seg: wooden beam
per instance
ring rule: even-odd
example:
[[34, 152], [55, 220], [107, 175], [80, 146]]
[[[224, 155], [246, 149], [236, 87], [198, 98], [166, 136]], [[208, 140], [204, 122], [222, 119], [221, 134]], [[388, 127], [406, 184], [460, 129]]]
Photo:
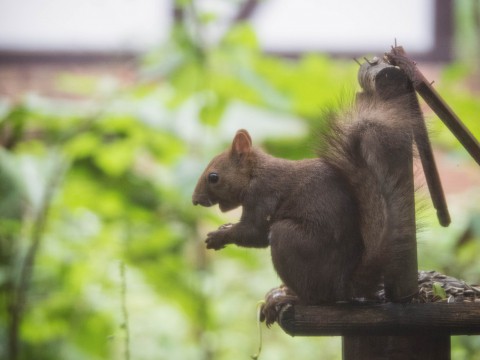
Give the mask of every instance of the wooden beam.
[[287, 306], [280, 312], [278, 323], [285, 332], [292, 336], [396, 336], [407, 335], [411, 336], [424, 335], [434, 336], [441, 335], [471, 335], [480, 334], [480, 303], [476, 302], [469, 303], [440, 303], [406, 304], [393, 303], [381, 304], [339, 304], [319, 306]]

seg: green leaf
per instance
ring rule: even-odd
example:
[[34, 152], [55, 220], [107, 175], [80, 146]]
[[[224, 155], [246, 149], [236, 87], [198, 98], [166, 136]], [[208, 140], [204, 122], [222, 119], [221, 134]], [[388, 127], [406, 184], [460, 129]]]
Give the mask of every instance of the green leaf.
[[199, 20], [200, 22], [205, 25], [213, 22], [218, 19], [218, 15], [216, 13], [210, 12], [205, 12], [201, 14], [200, 13]]
[[67, 154], [75, 158], [83, 158], [89, 156], [97, 150], [100, 143], [99, 136], [93, 133], [86, 133], [78, 135], [66, 143], [64, 148]]
[[442, 299], [446, 299], [447, 297], [446, 293], [444, 289], [441, 284], [442, 283], [434, 282], [432, 286], [432, 288], [434, 296], [439, 297]]
[[252, 27], [247, 24], [244, 23], [234, 26], [224, 39], [225, 45], [229, 46], [242, 47], [246, 49], [253, 50], [259, 50], [259, 45], [258, 40], [255, 32]]
[[2, 194], [0, 200], [0, 217], [8, 219], [20, 219], [24, 211], [26, 196], [26, 192], [24, 180], [18, 170], [18, 158], [0, 148], [0, 194]]
[[114, 177], [119, 176], [126, 172], [132, 165], [134, 157], [134, 149], [130, 141], [116, 141], [116, 142], [104, 144], [101, 147], [95, 155], [94, 160], [97, 166], [98, 166], [107, 174]]
[[209, 101], [203, 106], [201, 108], [199, 114], [200, 119], [203, 124], [212, 126], [216, 126], [220, 122], [221, 118], [224, 113], [227, 106], [227, 102], [223, 99], [219, 98], [216, 98]]

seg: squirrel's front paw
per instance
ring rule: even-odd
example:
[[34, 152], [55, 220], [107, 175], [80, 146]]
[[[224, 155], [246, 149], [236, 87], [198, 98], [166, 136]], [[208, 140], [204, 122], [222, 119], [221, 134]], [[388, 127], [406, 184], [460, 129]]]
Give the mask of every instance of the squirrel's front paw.
[[219, 250], [223, 248], [227, 245], [226, 235], [225, 230], [216, 230], [218, 231], [211, 232], [207, 234], [207, 238], [205, 241], [207, 249], [210, 249]]

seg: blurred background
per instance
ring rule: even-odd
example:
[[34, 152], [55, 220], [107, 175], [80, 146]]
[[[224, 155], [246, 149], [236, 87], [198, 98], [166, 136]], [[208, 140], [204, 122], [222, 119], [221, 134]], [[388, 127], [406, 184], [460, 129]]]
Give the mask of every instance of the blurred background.
[[[275, 155], [294, 159], [314, 156], [315, 133], [323, 124], [318, 120], [321, 109], [350, 97], [358, 90], [356, 57], [380, 55], [398, 40], [476, 137], [480, 137], [480, 0], [405, 0], [400, 3], [377, 0], [175, 0], [0, 0], [0, 304], [0, 359], [186, 359], [247, 359], [258, 350], [259, 340], [256, 318], [257, 302], [280, 281], [273, 270], [268, 249], [250, 250], [231, 246], [220, 252], [206, 251], [203, 242], [207, 232], [226, 222], [238, 221], [239, 211], [222, 215], [218, 210], [192, 207], [191, 196], [195, 181], [211, 157], [229, 144], [237, 128], [248, 128], [255, 142]], [[419, 269], [433, 269], [473, 283], [480, 283], [480, 170], [442, 123], [425, 107], [440, 172], [454, 223], [447, 229], [439, 228], [419, 169], [419, 202], [426, 205], [419, 215], [422, 230], [418, 234]], [[263, 359], [341, 359], [341, 338], [290, 338], [277, 326], [263, 330]], [[480, 359], [480, 337], [453, 337], [452, 359]]]

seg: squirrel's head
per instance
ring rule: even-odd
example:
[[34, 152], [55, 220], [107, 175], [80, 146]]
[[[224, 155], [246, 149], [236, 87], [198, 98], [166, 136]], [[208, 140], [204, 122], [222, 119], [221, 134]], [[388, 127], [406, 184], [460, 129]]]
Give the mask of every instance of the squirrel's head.
[[199, 179], [193, 194], [192, 199], [194, 205], [201, 205], [207, 207], [218, 204], [222, 212], [231, 210], [241, 205], [244, 192], [249, 184], [252, 172], [253, 164], [252, 141], [248, 132], [242, 129], [237, 131], [230, 148], [213, 158]]

